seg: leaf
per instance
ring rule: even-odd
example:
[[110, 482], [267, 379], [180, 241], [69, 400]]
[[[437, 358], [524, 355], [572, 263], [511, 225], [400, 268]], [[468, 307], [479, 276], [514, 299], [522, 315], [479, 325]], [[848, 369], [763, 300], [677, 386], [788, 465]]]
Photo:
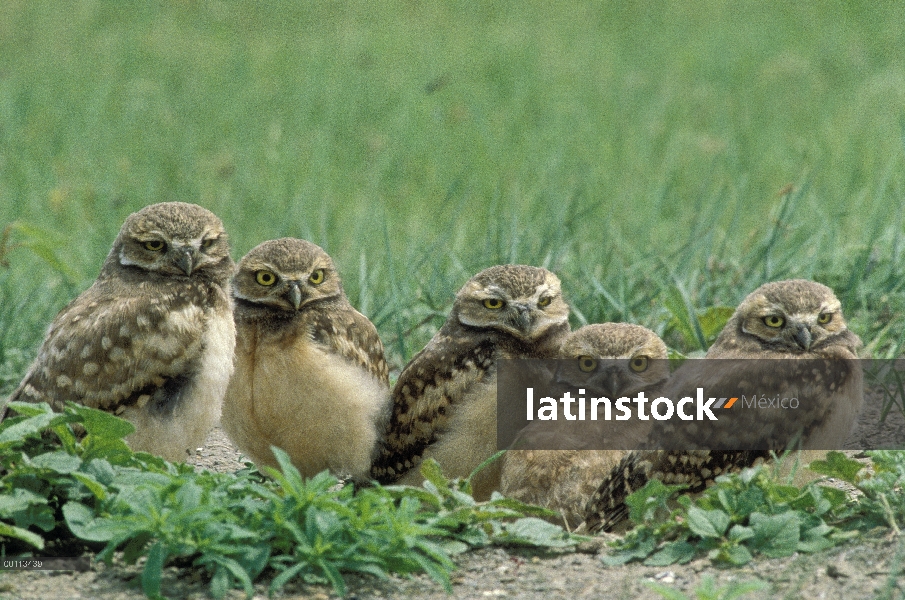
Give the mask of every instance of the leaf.
[[640, 489], [628, 496], [625, 501], [630, 510], [630, 518], [634, 523], [639, 524], [652, 520], [657, 511], [661, 509], [668, 511], [667, 501], [678, 491], [688, 486], [682, 485], [666, 485], [657, 479], [651, 479]]
[[666, 566], [676, 563], [683, 564], [692, 560], [696, 554], [696, 550], [695, 546], [685, 541], [674, 541], [666, 544], [658, 551], [645, 560], [644, 564], [650, 566]]
[[99, 483], [105, 486], [110, 485], [116, 476], [116, 472], [108, 461], [101, 459], [93, 459], [85, 464], [82, 469], [84, 473], [90, 476]]
[[281, 470], [277, 471], [269, 467], [265, 468], [269, 474], [282, 484], [287, 491], [293, 490], [303, 486], [303, 480], [299, 471], [292, 463], [291, 459], [285, 451], [275, 446], [271, 446], [271, 450], [275, 457]]
[[81, 459], [61, 451], [45, 453], [32, 458], [32, 463], [35, 467], [50, 470], [60, 474], [69, 474], [75, 472], [80, 468], [82, 463]]
[[307, 563], [298, 563], [289, 567], [284, 570], [272, 580], [269, 590], [271, 595], [282, 587], [302, 571], [309, 568]]
[[776, 515], [767, 515], [756, 512], [751, 514], [750, 525], [755, 534], [750, 543], [751, 547], [764, 555], [772, 558], [788, 556], [794, 553], [797, 549], [800, 538], [800, 529], [798, 516], [792, 512], [781, 513]]
[[419, 469], [421, 474], [424, 478], [435, 486], [438, 490], [444, 488], [448, 487], [449, 481], [442, 473], [439, 463], [434, 458], [428, 458], [422, 462]]
[[48, 503], [48, 499], [26, 489], [20, 488], [12, 490], [12, 492], [0, 495], [0, 517], [4, 517], [18, 512], [27, 510], [30, 506], [36, 504], [45, 505]]
[[524, 515], [528, 515], [542, 517], [556, 517], [560, 515], [555, 511], [537, 506], [525, 503], [515, 499], [501, 496], [498, 492], [494, 492], [491, 499], [487, 505], [490, 506], [503, 508], [515, 511]]
[[688, 511], [688, 525], [691, 531], [702, 538], [717, 538], [722, 536], [728, 526], [730, 520], [728, 515], [723, 510], [704, 510], [692, 505]]
[[[20, 440], [26, 436], [35, 435], [44, 430], [50, 423], [56, 415], [51, 412], [40, 413], [18, 422], [0, 431], [0, 443]], [[12, 402], [9, 407], [17, 410], [17, 405], [24, 403]]]
[[147, 596], [154, 599], [161, 598], [161, 583], [163, 566], [167, 556], [167, 550], [163, 542], [158, 542], [151, 547], [141, 577], [142, 589]]
[[[480, 463], [469, 475], [467, 478], [469, 485], [473, 478], [480, 472], [489, 466], [489, 465], [498, 460], [506, 453], [506, 450], [500, 450]], [[470, 486], [469, 488], [469, 494], [470, 492]]]
[[[215, 570], [210, 582], [210, 594], [217, 600], [221, 600], [224, 598], [230, 587], [230, 581], [229, 574], [226, 568], [221, 565], [218, 565]], [[249, 592], [248, 597], [252, 597]]]
[[502, 532], [494, 540], [510, 545], [532, 546], [554, 548], [574, 546], [577, 542], [570, 537], [568, 533], [558, 526], [534, 517], [524, 517], [513, 522], [503, 524]]
[[[234, 560], [226, 557], [217, 556], [212, 559], [218, 565], [215, 571], [215, 575], [211, 583], [212, 595], [218, 598], [224, 597], [230, 586], [231, 580], [230, 576], [241, 584], [248, 598], [251, 598], [253, 594], [253, 587], [252, 580], [250, 575], [241, 564]], [[215, 581], [219, 577], [221, 581]]]
[[8, 408], [15, 411], [18, 415], [31, 417], [43, 414], [48, 414], [55, 415], [48, 403], [45, 402], [35, 403], [20, 401], [13, 401], [8, 403]]
[[753, 558], [752, 554], [746, 546], [742, 545], [733, 545], [724, 549], [723, 558], [732, 565], [740, 566], [749, 563]]
[[830, 451], [827, 455], [826, 460], [816, 460], [811, 462], [808, 467], [812, 471], [824, 475], [842, 480], [852, 484], [857, 484], [859, 481], [858, 474], [865, 466], [860, 462], [849, 458], [841, 452], [835, 451]]
[[346, 593], [346, 586], [343, 578], [336, 566], [329, 562], [321, 559], [317, 564], [333, 587], [338, 596], [345, 597]]
[[192, 510], [196, 508], [201, 504], [202, 492], [201, 486], [190, 480], [183, 483], [177, 491], [174, 499], [181, 510]]
[[628, 533], [624, 539], [620, 542], [615, 552], [611, 554], [602, 556], [601, 561], [610, 566], [617, 566], [628, 562], [635, 559], [642, 559], [652, 554], [658, 545], [658, 538], [652, 531], [649, 526], [641, 525]]
[[94, 435], [88, 434], [82, 441], [82, 456], [85, 461], [98, 460], [104, 460], [112, 464], [123, 466], [134, 464], [137, 454], [133, 453], [124, 440], [114, 437], [107, 437], [103, 435]]
[[452, 588], [449, 575], [450, 568], [446, 569], [442, 568], [442, 564], [434, 561], [422, 555], [415, 554], [413, 557], [419, 566], [433, 579], [442, 586], [447, 593], [452, 593]]
[[128, 526], [114, 520], [96, 517], [95, 512], [85, 505], [75, 501], [69, 501], [62, 508], [63, 515], [67, 525], [74, 535], [79, 538], [87, 541], [108, 542], [125, 531]]
[[29, 544], [39, 550], [44, 549], [44, 540], [38, 535], [27, 530], [2, 522], [0, 522], [0, 538], [6, 537], [7, 538], [17, 539]]
[[755, 534], [751, 528], [736, 524], [729, 530], [728, 538], [730, 541], [739, 542], [753, 538]]
[[81, 417], [83, 425], [87, 434], [103, 438], [108, 438], [121, 439], [134, 432], [135, 428], [131, 423], [114, 415], [104, 411], [69, 402], [67, 405], [74, 413]]

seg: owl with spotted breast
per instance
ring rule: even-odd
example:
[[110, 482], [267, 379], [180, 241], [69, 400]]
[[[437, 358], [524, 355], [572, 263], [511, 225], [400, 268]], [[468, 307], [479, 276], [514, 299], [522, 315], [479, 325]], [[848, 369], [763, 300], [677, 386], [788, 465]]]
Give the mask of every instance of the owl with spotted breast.
[[650, 433], [648, 445], [651, 449], [629, 453], [604, 480], [590, 500], [585, 514], [588, 530], [610, 530], [628, 515], [624, 499], [652, 478], [688, 486], [688, 492], [701, 491], [719, 475], [763, 462], [769, 458], [769, 450], [780, 453], [801, 434], [802, 463], [821, 457], [827, 449], [839, 448], [855, 425], [863, 403], [863, 372], [856, 353], [862, 342], [846, 325], [839, 299], [829, 287], [812, 281], [796, 279], [764, 284], [744, 299], [702, 361], [687, 361], [672, 377], [665, 395], [674, 399], [691, 394], [695, 386], [709, 391], [708, 396], [735, 396], [748, 390], [766, 390], [777, 397], [802, 399], [796, 410], [769, 407], [765, 410], [742, 408], [733, 413], [732, 430], [704, 425], [672, 430], [673, 421], [659, 422]]
[[125, 439], [133, 450], [152, 453], [179, 462], [204, 441], [206, 434], [219, 418], [223, 396], [232, 371], [235, 334], [228, 284], [233, 270], [228, 238], [220, 218], [200, 206], [177, 201], [150, 205], [127, 217], [93, 285], [71, 302], [54, 319], [31, 367], [9, 401], [47, 402], [58, 412], [69, 401], [110, 412], [131, 421], [136, 430]]
[[312, 476], [327, 468], [338, 476], [365, 479], [389, 416], [390, 400], [387, 363], [375, 325], [349, 303], [333, 260], [322, 248], [303, 239], [285, 238], [263, 242], [241, 258], [233, 283], [237, 337], [235, 371], [226, 393], [222, 419], [223, 428], [236, 445], [258, 465], [278, 466], [270, 446], [284, 449], [303, 476]]
[[[502, 459], [500, 491], [506, 496], [557, 511], [569, 528], [574, 529], [584, 520], [586, 503], [601, 481], [629, 450], [640, 446], [650, 431], [651, 420], [610, 421], [568, 420], [561, 417], [554, 421], [535, 421], [521, 431]], [[642, 326], [623, 323], [606, 323], [585, 326], [571, 333], [562, 344], [549, 396], [559, 399], [565, 391], [589, 397], [615, 399], [622, 397], [634, 397], [643, 392], [652, 399], [657, 397], [670, 376], [666, 345], [655, 333]]]
[[[563, 340], [569, 332], [569, 308], [562, 296], [560, 281], [553, 273], [543, 268], [520, 265], [500, 265], [485, 269], [467, 281], [458, 292], [447, 320], [425, 348], [415, 355], [402, 372], [393, 390], [393, 412], [383, 447], [371, 470], [372, 476], [382, 483], [420, 484], [422, 479], [418, 466], [426, 457], [437, 460], [446, 476], [463, 478], [497, 451], [496, 360], [516, 358], [555, 358]], [[498, 462], [479, 473], [472, 483], [475, 499], [487, 498], [499, 485]]]

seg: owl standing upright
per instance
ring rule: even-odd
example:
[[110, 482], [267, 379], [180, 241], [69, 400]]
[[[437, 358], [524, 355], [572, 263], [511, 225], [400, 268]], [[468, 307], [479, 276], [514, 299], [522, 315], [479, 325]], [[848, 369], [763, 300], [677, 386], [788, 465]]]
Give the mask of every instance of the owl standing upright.
[[236, 445], [258, 465], [278, 466], [270, 446], [284, 449], [303, 476], [312, 476], [327, 468], [337, 475], [365, 479], [390, 412], [388, 368], [375, 326], [349, 303], [332, 259], [321, 247], [300, 239], [284, 238], [261, 243], [240, 260], [233, 284], [237, 337], [235, 371], [224, 400], [222, 426]]
[[232, 369], [235, 334], [228, 285], [234, 265], [230, 257], [228, 239], [221, 220], [201, 206], [178, 202], [150, 205], [126, 218], [95, 283], [64, 308], [52, 322], [36, 358], [10, 400], [48, 403], [56, 410], [61, 410], [67, 400], [111, 412], [131, 421], [136, 430], [126, 440], [134, 450], [150, 452], [171, 460], [185, 460], [188, 452], [200, 445], [220, 414], [222, 400]]
[[[536, 421], [521, 431], [512, 446], [502, 458], [501, 491], [504, 495], [558, 511], [570, 528], [577, 527], [584, 518], [584, 509], [588, 499], [609, 472], [630, 449], [637, 448], [647, 436], [652, 421], [635, 420], [614, 422], [566, 420], [561, 418], [554, 421]], [[605, 323], [585, 326], [571, 333], [562, 344], [551, 396], [560, 397], [562, 392], [579, 390], [587, 397], [605, 397], [613, 401], [621, 397], [634, 397], [643, 392], [651, 399], [657, 398], [669, 376], [666, 346], [656, 334], [645, 327], [622, 323]], [[567, 450], [550, 450], [558, 446], [571, 448]], [[539, 448], [519, 450], [518, 447]]]
[[[475, 275], [459, 290], [446, 322], [423, 350], [414, 357], [402, 372], [393, 390], [394, 406], [385, 443], [371, 471], [373, 477], [383, 483], [394, 482], [416, 485], [422, 481], [418, 466], [427, 457], [436, 458], [447, 477], [464, 477], [496, 451], [496, 360], [511, 358], [556, 358], [561, 343], [569, 331], [568, 306], [562, 297], [559, 279], [547, 269], [520, 265], [501, 265], [488, 268]], [[472, 483], [475, 498], [485, 498], [498, 487], [499, 467], [494, 464], [480, 473]]]
[[[854, 427], [863, 402], [863, 372], [855, 354], [862, 341], [846, 325], [839, 300], [829, 287], [809, 280], [788, 280], [764, 284], [744, 299], [702, 361], [687, 361], [682, 370], [688, 375], [675, 373], [665, 395], [674, 399], [688, 394], [695, 385], [707, 389], [758, 389], [781, 390], [780, 396], [808, 398], [799, 409], [774, 411], [742, 409], [733, 434], [748, 441], [792, 440], [796, 429], [802, 431], [805, 463], [820, 456], [828, 448], [839, 447]], [[690, 448], [631, 452], [603, 481], [587, 506], [588, 530], [610, 529], [627, 515], [624, 499], [652, 478], [689, 485], [689, 491], [700, 491], [718, 475], [746, 467], [769, 457], [769, 450], [782, 451], [783, 447], [730, 450], [732, 439], [705, 439], [709, 432], [727, 430], [705, 427], [683, 433], [652, 430], [650, 441], [655, 448], [658, 434], [677, 436], [670, 441]], [[807, 359], [805, 375], [795, 374], [795, 364], [766, 359], [796, 360]], [[737, 359], [723, 365], [717, 359]], [[725, 449], [708, 450], [708, 444]]]

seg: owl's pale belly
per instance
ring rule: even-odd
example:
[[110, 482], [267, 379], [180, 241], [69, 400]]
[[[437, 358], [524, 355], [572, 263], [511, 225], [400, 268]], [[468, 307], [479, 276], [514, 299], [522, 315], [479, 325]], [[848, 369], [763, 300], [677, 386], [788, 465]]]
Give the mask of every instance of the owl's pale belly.
[[275, 344], [251, 344], [246, 336], [241, 336], [236, 355], [236, 370], [225, 399], [222, 421], [223, 427], [240, 449], [259, 465], [277, 466], [269, 446], [277, 446], [286, 451], [303, 476], [312, 476], [326, 468], [341, 476], [365, 477], [369, 469], [378, 437], [378, 422], [389, 405], [389, 390], [364, 369], [335, 354], [327, 352], [304, 338], [287, 347]]

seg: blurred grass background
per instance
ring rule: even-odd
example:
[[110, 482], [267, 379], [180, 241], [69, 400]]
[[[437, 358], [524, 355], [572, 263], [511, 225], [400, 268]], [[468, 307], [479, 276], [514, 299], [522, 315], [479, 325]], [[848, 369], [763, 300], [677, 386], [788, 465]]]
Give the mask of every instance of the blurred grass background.
[[227, 1], [6, 0], [0, 4], [0, 226], [6, 227], [0, 254], [0, 377], [5, 391], [17, 382], [56, 312], [93, 280], [125, 216], [148, 203], [171, 200], [197, 202], [221, 215], [232, 238], [236, 260], [260, 241], [291, 234], [321, 244], [336, 260], [352, 303], [375, 321], [397, 368], [422, 347], [444, 319], [456, 290], [476, 271], [496, 263], [515, 262], [546, 266], [559, 274], [574, 312], [573, 325], [611, 320], [636, 322], [654, 328], [680, 353], [705, 348], [721, 315], [762, 282], [789, 277], [813, 278], [835, 287], [852, 326], [874, 357], [901, 356], [905, 334], [903, 237], [905, 222], [905, 3], [877, 1], [790, 3], [779, 0], [674, 0], [666, 3], [521, 0], [477, 3], [448, 0], [275, 2]]

